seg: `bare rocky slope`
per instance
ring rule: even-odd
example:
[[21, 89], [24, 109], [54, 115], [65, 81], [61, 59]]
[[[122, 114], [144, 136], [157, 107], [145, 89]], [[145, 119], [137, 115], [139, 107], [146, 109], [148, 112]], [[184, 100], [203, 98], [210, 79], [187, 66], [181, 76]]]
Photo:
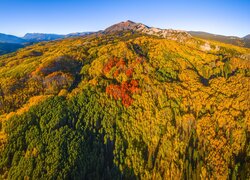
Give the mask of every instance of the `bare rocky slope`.
[[150, 35], [155, 35], [159, 37], [161, 37], [172, 40], [176, 40], [180, 42], [182, 42], [192, 37], [190, 34], [185, 31], [169, 29], [163, 29], [152, 27], [147, 26], [141, 23], [136, 23], [132, 21], [128, 20], [128, 21], [118, 23], [111, 26], [104, 30], [104, 33], [110, 33], [120, 31], [124, 31], [128, 30], [137, 32], [144, 33]]

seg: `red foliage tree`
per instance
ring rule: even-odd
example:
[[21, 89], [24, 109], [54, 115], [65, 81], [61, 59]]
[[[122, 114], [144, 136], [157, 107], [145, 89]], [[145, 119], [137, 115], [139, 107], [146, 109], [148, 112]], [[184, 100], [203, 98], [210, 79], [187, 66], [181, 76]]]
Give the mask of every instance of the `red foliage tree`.
[[133, 68], [128, 68], [125, 72], [125, 73], [127, 77], [132, 77], [133, 73]]
[[105, 75], [106, 74], [109, 73], [113, 66], [114, 67], [116, 65], [117, 61], [117, 59], [115, 58], [111, 59], [104, 65], [103, 71]]
[[116, 70], [113, 75], [115, 77], [117, 77], [119, 75], [120, 71], [118, 70]]
[[[121, 99], [122, 100], [122, 104], [126, 107], [128, 107], [132, 104], [133, 100], [131, 96], [135, 93], [139, 93], [140, 91], [139, 85], [137, 80], [130, 80], [132, 81], [127, 81], [120, 83], [122, 84], [116, 85], [112, 84], [106, 87], [106, 93], [110, 96], [117, 100]], [[113, 74], [114, 77], [117, 77], [121, 72], [125, 72], [126, 76], [130, 78], [134, 77], [133, 76], [134, 68], [132, 67], [139, 63], [141, 63], [143, 62], [143, 58], [137, 58], [132, 64], [128, 65], [126, 65], [126, 63], [123, 58], [120, 58], [119, 60], [116, 58], [112, 58], [114, 59], [110, 59], [105, 65], [103, 69], [104, 74], [105, 74], [109, 73], [112, 68], [115, 67], [117, 68]]]
[[116, 67], [119, 68], [123, 69], [124, 68], [126, 64], [124, 60], [123, 59], [122, 57], [116, 64]]
[[112, 84], [106, 87], [106, 93], [112, 97], [116, 100], [120, 99], [122, 100], [122, 104], [126, 107], [128, 107], [132, 104], [133, 100], [131, 96], [132, 94], [140, 92], [140, 89], [139, 89], [137, 80], [131, 80], [130, 82], [126, 81], [127, 82], [122, 82], [122, 84], [120, 85], [116, 85]]

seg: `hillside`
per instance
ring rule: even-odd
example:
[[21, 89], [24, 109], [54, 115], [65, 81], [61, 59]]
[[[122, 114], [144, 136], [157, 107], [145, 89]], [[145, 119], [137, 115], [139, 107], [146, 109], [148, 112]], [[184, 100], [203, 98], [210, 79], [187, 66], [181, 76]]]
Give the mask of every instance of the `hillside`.
[[250, 34], [247, 35], [242, 38], [246, 39], [250, 39]]
[[21, 44], [27, 42], [27, 41], [19, 37], [11, 35], [7, 35], [7, 34], [0, 33], [0, 43], [8, 43]]
[[156, 34], [148, 27], [142, 31], [131, 29], [131, 21], [126, 26], [109, 28], [102, 33], [96, 33], [86, 36], [39, 43], [19, 50], [11, 54], [0, 56], [0, 173], [2, 178], [15, 179], [165, 179], [246, 179], [250, 176], [249, 163], [250, 147], [250, 112], [249, 105], [250, 49], [193, 38], [185, 32], [163, 30]]
[[195, 31], [188, 31], [192, 36], [197, 37], [204, 39], [213, 40], [217, 41], [234, 45], [242, 47], [245, 47], [250, 48], [250, 42], [249, 35], [242, 38], [234, 36], [226, 36], [213, 34], [205, 32]]
[[0, 55], [6, 54], [9, 53], [16, 51], [16, 50], [24, 47], [25, 46], [21, 44], [9, 43], [1, 43], [0, 41]]
[[105, 34], [107, 34], [115, 32], [124, 31], [128, 31], [137, 32], [160, 37], [167, 39], [174, 40], [176, 40], [180, 42], [183, 42], [191, 38], [191, 35], [184, 31], [169, 29], [163, 29], [152, 27], [147, 26], [141, 23], [136, 23], [132, 21], [128, 20], [128, 21], [115, 24], [109, 27], [102, 32]]

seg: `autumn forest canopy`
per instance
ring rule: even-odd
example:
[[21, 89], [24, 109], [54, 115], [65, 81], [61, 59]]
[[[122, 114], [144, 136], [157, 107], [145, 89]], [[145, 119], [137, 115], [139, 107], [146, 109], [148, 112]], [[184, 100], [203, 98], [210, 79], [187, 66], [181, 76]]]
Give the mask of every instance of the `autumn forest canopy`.
[[46, 42], [42, 42], [22, 48], [15, 52], [0, 56], [0, 179], [146, 179], [246, 179], [250, 177], [250, 64], [250, 49], [208, 40], [193, 37], [183, 32], [176, 31], [151, 34], [127, 29], [121, 31], [112, 31]]

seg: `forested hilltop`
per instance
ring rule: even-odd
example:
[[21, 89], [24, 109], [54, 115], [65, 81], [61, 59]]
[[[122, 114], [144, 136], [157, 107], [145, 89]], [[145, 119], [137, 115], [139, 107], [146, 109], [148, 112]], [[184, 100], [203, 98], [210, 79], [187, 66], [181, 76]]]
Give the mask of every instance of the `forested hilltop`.
[[0, 56], [0, 175], [4, 179], [158, 179], [248, 179], [250, 175], [250, 84], [249, 80], [250, 72], [250, 49], [189, 37], [183, 37], [174, 38], [176, 32], [172, 32], [171, 39], [127, 30], [98, 34], [41, 43], [26, 47], [13, 53]]

